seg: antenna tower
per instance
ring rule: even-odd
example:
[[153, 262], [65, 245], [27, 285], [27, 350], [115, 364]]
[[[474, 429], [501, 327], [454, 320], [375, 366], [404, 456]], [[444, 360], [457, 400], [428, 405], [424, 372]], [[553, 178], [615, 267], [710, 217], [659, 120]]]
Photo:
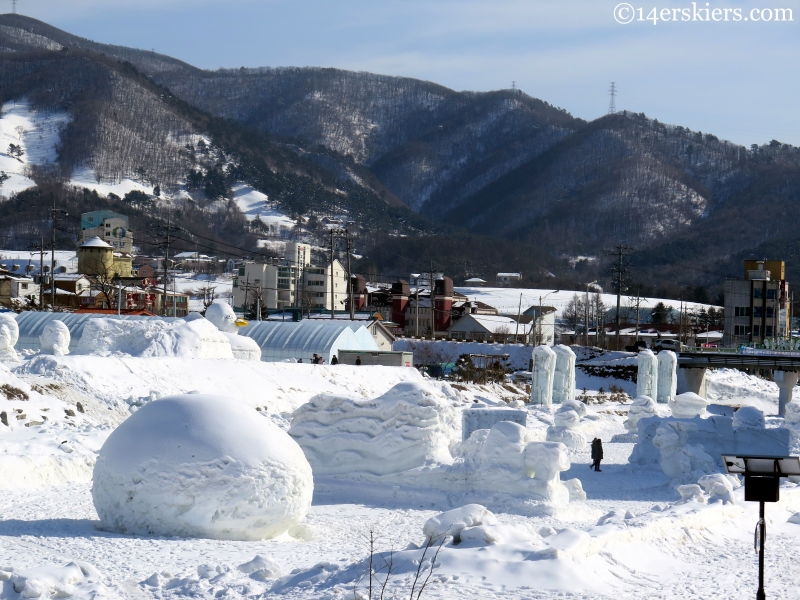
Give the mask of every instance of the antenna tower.
[[12, 14], [17, 14], [17, 0], [12, 0]]
[[517, 88], [516, 86], [516, 82], [514, 81], [512, 81], [512, 93], [516, 93]]
[[616, 114], [616, 94], [617, 92], [615, 82], [611, 82], [611, 86], [609, 91], [610, 93], [610, 100], [609, 105], [608, 114]]

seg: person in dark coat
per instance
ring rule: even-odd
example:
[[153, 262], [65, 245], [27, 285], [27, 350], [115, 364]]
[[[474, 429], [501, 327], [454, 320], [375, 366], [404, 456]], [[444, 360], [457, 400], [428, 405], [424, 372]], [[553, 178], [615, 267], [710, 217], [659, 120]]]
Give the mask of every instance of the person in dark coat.
[[338, 363], [338, 359], [336, 355], [334, 355], [331, 360], [331, 365], [337, 365]]
[[356, 358], [355, 365], [360, 366], [362, 364], [360, 356], [359, 356]]
[[591, 456], [593, 463], [591, 466], [594, 470], [600, 472], [600, 463], [603, 458], [603, 451], [602, 442], [599, 438], [595, 438], [592, 442], [591, 447]]

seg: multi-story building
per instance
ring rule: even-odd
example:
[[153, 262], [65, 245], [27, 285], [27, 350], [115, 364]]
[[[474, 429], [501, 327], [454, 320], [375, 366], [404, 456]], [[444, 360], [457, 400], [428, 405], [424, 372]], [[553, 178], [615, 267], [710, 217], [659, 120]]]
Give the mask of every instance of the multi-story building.
[[789, 291], [785, 276], [785, 261], [747, 260], [744, 264], [744, 279], [726, 279], [724, 293], [724, 324], [723, 345], [730, 346], [763, 342], [765, 338], [785, 337], [790, 330], [788, 304]]
[[[347, 295], [347, 276], [344, 268], [338, 260], [334, 260], [333, 265], [322, 267], [310, 264], [310, 246], [303, 244], [289, 244], [287, 250], [291, 250], [291, 259], [281, 261], [276, 264], [262, 263], [250, 263], [240, 266], [238, 274], [233, 283], [233, 296], [235, 310], [256, 310], [257, 304], [268, 310], [278, 310], [286, 308], [323, 309], [345, 310]], [[333, 284], [331, 280], [331, 268], [333, 272]]]
[[102, 210], [81, 214], [81, 224], [80, 245], [96, 237], [106, 242], [117, 252], [130, 255], [133, 251], [132, 234], [127, 216], [122, 214], [107, 210]]

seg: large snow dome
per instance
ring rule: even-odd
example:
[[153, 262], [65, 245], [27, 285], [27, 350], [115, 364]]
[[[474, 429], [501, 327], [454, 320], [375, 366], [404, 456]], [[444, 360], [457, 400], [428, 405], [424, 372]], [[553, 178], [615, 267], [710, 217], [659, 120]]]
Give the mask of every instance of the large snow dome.
[[123, 533], [247, 540], [273, 538], [285, 532], [305, 517], [310, 508], [313, 489], [312, 470], [298, 444], [280, 429], [241, 401], [222, 396], [187, 394], [167, 397], [147, 404], [122, 423], [109, 437], [101, 449], [94, 470], [92, 493], [95, 507], [105, 528]]

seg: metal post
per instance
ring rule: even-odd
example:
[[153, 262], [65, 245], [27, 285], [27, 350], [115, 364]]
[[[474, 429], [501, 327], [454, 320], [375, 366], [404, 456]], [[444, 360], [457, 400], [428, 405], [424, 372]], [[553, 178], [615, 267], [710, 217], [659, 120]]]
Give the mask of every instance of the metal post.
[[351, 240], [349, 232], [345, 230], [347, 254], [348, 287], [349, 295], [348, 294], [349, 303], [350, 320], [354, 320], [355, 316], [354, 297], [354, 291], [352, 283], [351, 258]]
[[759, 509], [760, 515], [759, 526], [759, 585], [757, 593], [757, 600], [765, 600], [764, 581], [764, 550], [766, 535], [765, 508], [765, 503], [761, 500]]
[[416, 329], [415, 333], [415, 337], [419, 339], [419, 275], [416, 279], [416, 286], [415, 291], [416, 289], [415, 312], [416, 313], [415, 320], [415, 325]]
[[519, 324], [521, 317], [521, 310], [522, 294], [521, 292], [519, 303], [517, 320], [515, 330], [515, 343], [518, 342], [518, 334]]
[[121, 316], [122, 294], [122, 288], [121, 283], [122, 283], [120, 279], [117, 280], [118, 284], [118, 316]]
[[43, 299], [43, 251], [44, 249], [43, 234], [41, 234], [40, 247], [40, 258], [39, 279], [40, 283], [39, 284], [40, 289], [39, 292], [39, 310], [44, 310]]
[[589, 285], [591, 284], [586, 284], [585, 309], [585, 346], [588, 347], [589, 345]]

